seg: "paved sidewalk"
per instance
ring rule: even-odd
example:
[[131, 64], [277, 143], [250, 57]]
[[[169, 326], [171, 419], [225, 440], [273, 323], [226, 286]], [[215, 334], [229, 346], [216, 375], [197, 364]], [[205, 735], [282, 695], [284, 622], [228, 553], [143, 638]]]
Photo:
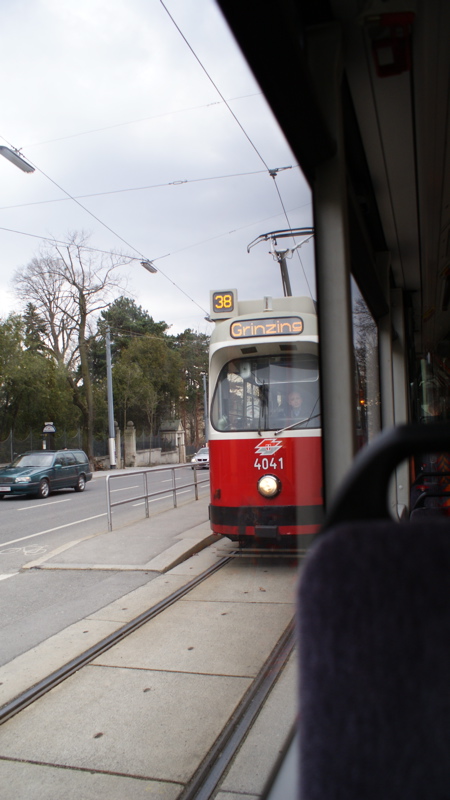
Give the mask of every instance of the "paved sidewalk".
[[[208, 516], [209, 497], [202, 497], [197, 501], [193, 501], [115, 529], [111, 533], [107, 531], [73, 540], [40, 558], [27, 564], [25, 569], [53, 569], [133, 570], [163, 572], [167, 571], [194, 553], [219, 539], [211, 533]], [[174, 539], [179, 540], [168, 546]]]

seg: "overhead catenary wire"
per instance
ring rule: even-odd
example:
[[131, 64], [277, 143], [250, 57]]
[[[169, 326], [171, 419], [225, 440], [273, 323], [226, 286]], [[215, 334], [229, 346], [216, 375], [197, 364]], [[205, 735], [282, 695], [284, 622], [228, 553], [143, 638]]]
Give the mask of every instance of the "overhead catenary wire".
[[[65, 194], [101, 225], [109, 231], [128, 247], [139, 255], [143, 260], [148, 261], [152, 260], [142, 253], [139, 249], [135, 247], [91, 211], [42, 170], [34, 163], [28, 159], [30, 164], [41, 174], [61, 191]], [[209, 313], [202, 306], [164, 272], [159, 269], [158, 271], [173, 285], [201, 310], [205, 314]], [[2, 135], [1, 138], [5, 141], [7, 141]], [[9, 142], [9, 146], [13, 147]]]
[[[131, 125], [154, 120], [162, 118], [176, 114], [180, 114], [211, 107], [221, 104], [219, 100], [205, 104], [173, 110], [133, 120], [130, 120], [101, 127], [62, 136], [48, 140], [30, 143], [22, 145], [22, 149], [35, 147], [54, 143], [110, 130]], [[244, 95], [239, 95], [229, 99], [232, 101], [254, 97], [261, 96], [261, 92]]]
[[[266, 174], [266, 170], [256, 170], [254, 171], [228, 174], [198, 178], [182, 179], [161, 183], [135, 187], [131, 187], [114, 190], [78, 195], [36, 201], [5, 206], [1, 206], [0, 210], [7, 210], [54, 203], [65, 202], [72, 200], [78, 200], [124, 193], [142, 191], [173, 186], [180, 186], [185, 184], [205, 182], [233, 178], [247, 177], [257, 175]], [[282, 167], [276, 168], [277, 172], [298, 168], [298, 165], [289, 165]]]
[[[267, 171], [274, 181], [274, 185], [282, 207], [289, 228], [291, 228], [291, 224], [286, 211], [276, 179], [279, 169], [270, 169], [267, 163], [236, 115], [213, 79], [177, 23], [165, 4], [164, 0], [160, 0], [160, 3], [192, 54], [222, 100], [247, 140], [265, 167]], [[297, 250], [297, 254], [310, 295], [312, 298], [312, 293], [303, 263]]]
[[[143, 260], [152, 262], [166, 258], [176, 253], [222, 236], [228, 234], [221, 234], [209, 238], [203, 242], [192, 244], [169, 253], [149, 259], [140, 250], [136, 248], [113, 229], [105, 223], [89, 209], [80, 202], [79, 198], [72, 195], [28, 158], [29, 163], [42, 175], [65, 194], [68, 200], [72, 200], [104, 227], [131, 249], [139, 255], [139, 259], [131, 257], [127, 257], [131, 260]], [[180, 286], [174, 281], [158, 266], [158, 272], [170, 282], [176, 289], [182, 293], [201, 310], [205, 315], [209, 313]], [[50, 237], [17, 231], [0, 226], [0, 230], [16, 233], [56, 244], [66, 246], [68, 242], [63, 242]], [[111, 255], [124, 255], [122, 254], [115, 254], [110, 251], [105, 251], [95, 248], [85, 247], [93, 252], [99, 252]], [[291, 165], [277, 168], [277, 171], [282, 171], [294, 168], [296, 165]], [[11, 148], [15, 149], [13, 145], [4, 137], [0, 135], [0, 138], [8, 144]], [[258, 171], [251, 173], [244, 173], [249, 175], [256, 174], [260, 174], [264, 171]], [[177, 185], [182, 182], [174, 181], [167, 185]], [[234, 175], [224, 176], [225, 177], [240, 177], [240, 175]], [[192, 179], [197, 181], [208, 180], [212, 179], [204, 178], [206, 179]], [[282, 203], [284, 214], [286, 215], [286, 211]], [[33, 204], [20, 204], [19, 207], [23, 205], [35, 205]], [[56, 201], [39, 201], [43, 203]], [[0, 210], [4, 210], [8, 207], [0, 208]]]
[[[263, 219], [254, 221], [245, 225], [223, 232], [218, 233], [208, 237], [176, 249], [163, 255], [157, 256], [151, 259], [152, 263], [163, 259], [192, 248], [198, 247], [210, 242], [260, 224], [269, 220], [274, 219], [273, 215]], [[47, 242], [63, 246], [67, 246], [67, 241], [58, 240], [54, 237], [50, 237], [40, 234], [36, 234], [0, 226], [0, 230], [6, 232], [38, 239]], [[83, 249], [93, 252], [120, 257], [125, 257], [123, 253], [117, 253], [112, 250], [105, 250], [85, 245]], [[142, 256], [126, 256], [129, 261], [140, 261]], [[288, 213], [310, 205], [310, 201], [299, 207], [290, 209]]]
[[225, 105], [251, 146], [254, 150], [265, 167], [269, 171], [268, 165], [252, 140], [242, 125], [226, 99], [189, 42], [167, 7], [163, 0], [160, 0], [160, 3], [192, 54]]
[[[287, 213], [280, 193], [278, 185], [276, 181], [276, 174], [271, 174], [274, 181], [275, 187], [279, 197], [289, 229], [292, 231], [292, 227]], [[296, 249], [297, 256], [299, 260], [302, 270], [305, 281], [307, 285], [309, 294], [312, 299], [312, 292], [300, 254], [298, 249]], [[296, 238], [293, 235], [293, 239], [296, 244]]]

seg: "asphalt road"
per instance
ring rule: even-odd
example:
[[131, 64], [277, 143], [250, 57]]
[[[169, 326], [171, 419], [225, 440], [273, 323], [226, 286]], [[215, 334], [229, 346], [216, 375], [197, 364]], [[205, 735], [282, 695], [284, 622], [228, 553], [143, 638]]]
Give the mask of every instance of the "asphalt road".
[[[5, 663], [63, 628], [152, 579], [156, 574], [139, 571], [68, 571], [21, 570], [24, 565], [41, 557], [64, 545], [90, 535], [107, 531], [106, 475], [111, 473], [96, 473], [82, 494], [67, 489], [54, 493], [44, 500], [33, 497], [8, 497], [0, 502], [0, 664]], [[113, 530], [145, 518], [144, 500], [138, 498], [143, 494], [143, 480], [141, 475], [115, 473], [111, 483], [111, 500], [132, 499], [129, 503], [113, 509]], [[192, 481], [192, 471], [189, 467], [176, 473], [180, 504], [194, 497], [193, 487], [182, 487]], [[172, 487], [171, 471], [148, 472], [149, 491], [157, 492]], [[172, 507], [172, 493], [150, 499], [150, 516]], [[198, 471], [199, 481], [209, 477], [206, 471]], [[206, 487], [202, 485], [202, 495]]]
[[[9, 496], [0, 501], [0, 581], [17, 572], [28, 562], [80, 537], [107, 531], [106, 475], [110, 475], [110, 496], [113, 503], [123, 499], [132, 501], [113, 509], [113, 529], [143, 518], [145, 514], [143, 495], [144, 487], [142, 474], [95, 473], [83, 493], [77, 493], [72, 490], [62, 490], [54, 493], [44, 500], [31, 496]], [[147, 472], [149, 492], [158, 492], [172, 488], [172, 470]], [[172, 492], [149, 499], [150, 514], [172, 507]], [[192, 482], [193, 473], [190, 467], [176, 472], [177, 488]], [[180, 503], [194, 497], [194, 488], [190, 486], [176, 491]], [[200, 481], [208, 477], [207, 471], [196, 471]]]

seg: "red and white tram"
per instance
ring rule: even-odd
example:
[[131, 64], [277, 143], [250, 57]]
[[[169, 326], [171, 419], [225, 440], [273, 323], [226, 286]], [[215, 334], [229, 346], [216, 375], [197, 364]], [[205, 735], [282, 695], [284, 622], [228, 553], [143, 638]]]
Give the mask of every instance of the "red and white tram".
[[244, 542], [250, 538], [271, 540], [278, 543], [299, 535], [308, 536], [317, 532], [322, 520], [323, 503], [317, 320], [314, 301], [306, 297], [265, 298], [254, 301], [239, 301], [236, 290], [211, 292], [211, 318], [215, 323], [210, 346], [210, 415], [209, 436], [211, 492], [210, 521], [213, 532]]

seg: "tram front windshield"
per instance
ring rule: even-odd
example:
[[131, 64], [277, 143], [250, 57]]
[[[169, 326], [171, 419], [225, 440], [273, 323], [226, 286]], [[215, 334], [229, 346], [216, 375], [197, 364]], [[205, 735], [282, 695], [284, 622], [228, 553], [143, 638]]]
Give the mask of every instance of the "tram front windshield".
[[290, 354], [282, 356], [264, 356], [238, 359], [228, 362], [222, 369], [219, 376], [212, 403], [211, 422], [215, 429], [221, 431], [245, 431], [280, 430], [286, 427], [293, 428], [320, 428], [318, 361], [316, 356], [309, 354]]

